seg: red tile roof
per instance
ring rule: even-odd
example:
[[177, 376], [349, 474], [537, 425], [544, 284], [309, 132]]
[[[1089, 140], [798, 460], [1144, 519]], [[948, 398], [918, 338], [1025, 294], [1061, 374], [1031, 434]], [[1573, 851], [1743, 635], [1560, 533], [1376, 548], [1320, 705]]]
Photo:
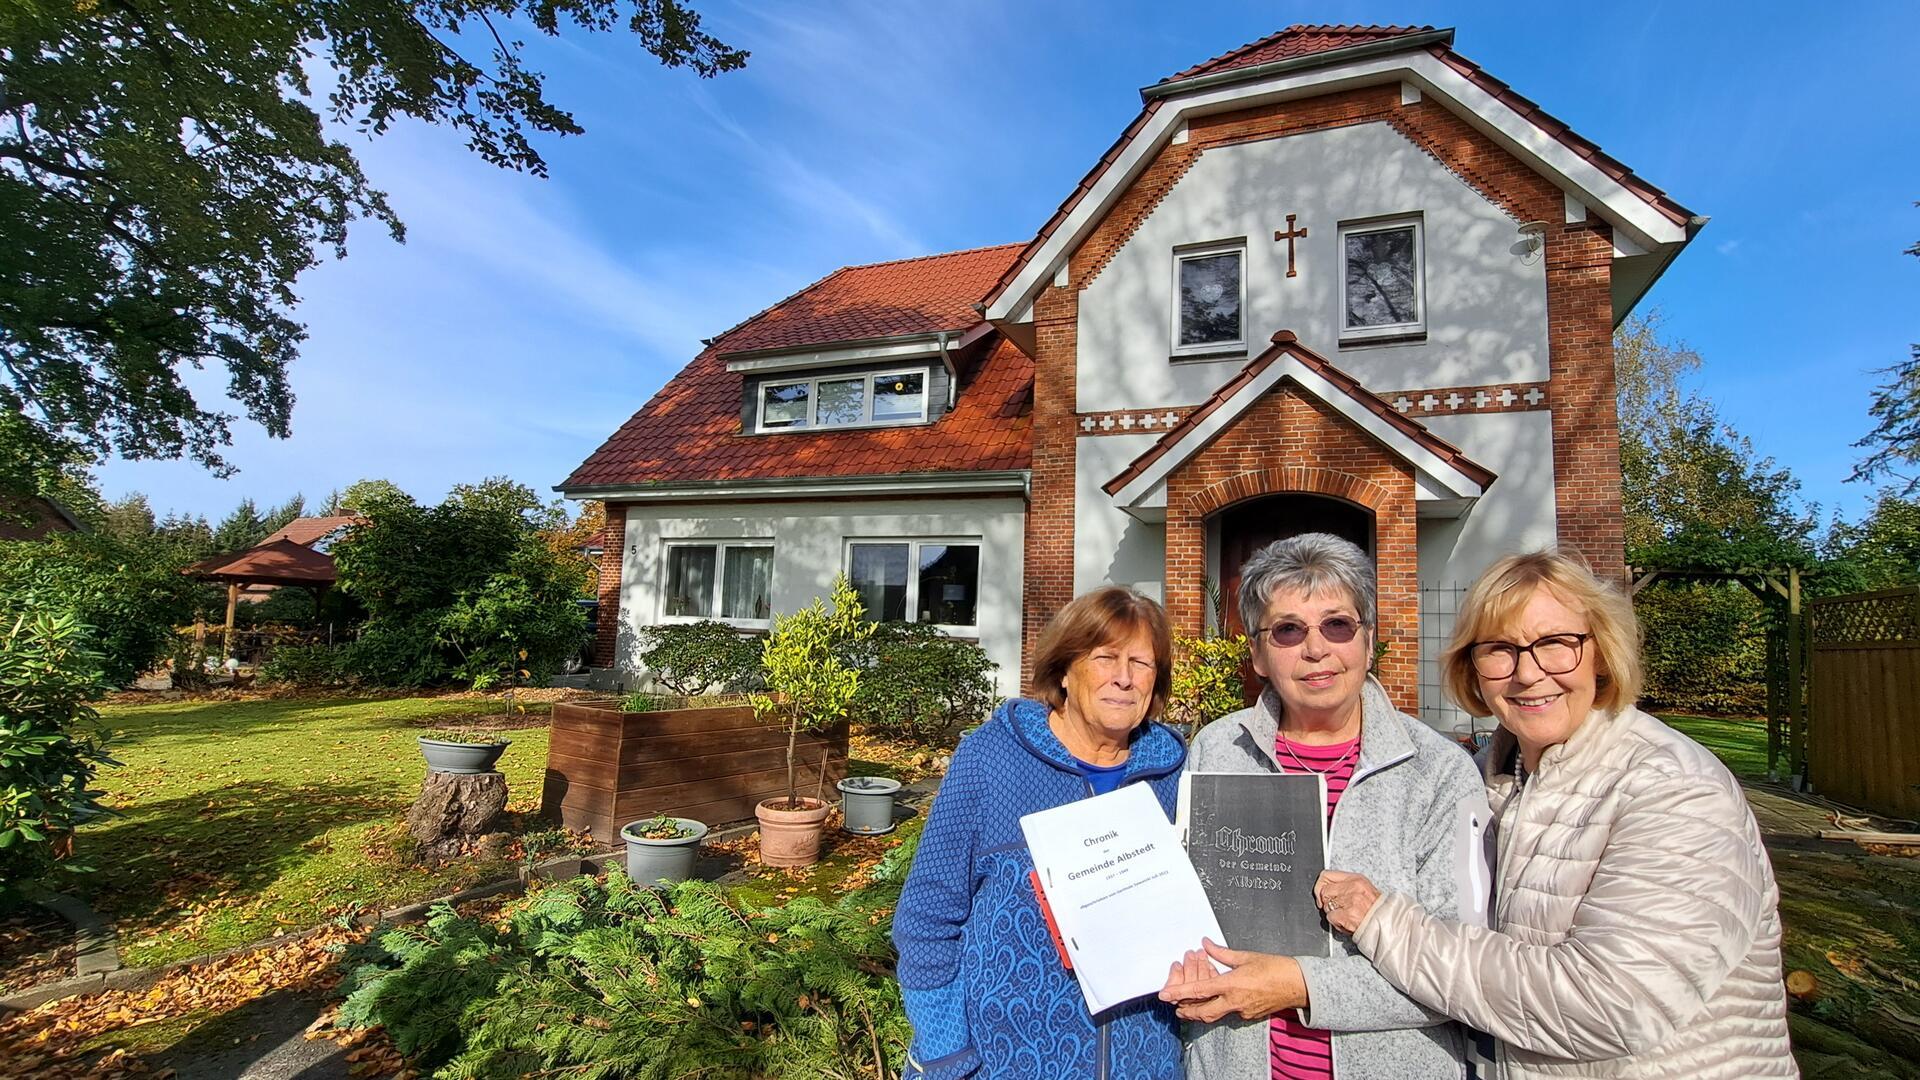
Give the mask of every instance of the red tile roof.
[[334, 558], [293, 541], [282, 539], [269, 541], [237, 554], [218, 556], [186, 568], [183, 573], [196, 578], [253, 584], [328, 585], [337, 580]]
[[305, 546], [309, 546], [338, 530], [358, 523], [362, 519], [351, 515], [336, 516], [320, 516], [296, 518], [264, 539], [262, 546], [282, 540]]
[[1433, 30], [1432, 26], [1380, 26], [1296, 24], [1160, 80], [1162, 85], [1179, 80], [1325, 52], [1335, 49]]
[[1484, 488], [1497, 479], [1496, 474], [1465, 456], [1461, 450], [1432, 432], [1426, 426], [1402, 414], [1347, 373], [1298, 342], [1297, 336], [1289, 329], [1275, 332], [1271, 345], [1213, 393], [1206, 402], [1165, 433], [1123, 471], [1102, 486], [1107, 493], [1114, 496], [1173, 449], [1187, 435], [1218, 410], [1283, 355], [1291, 355], [1309, 369], [1335, 385], [1343, 393]]
[[994, 284], [1023, 244], [1009, 244], [894, 261], [842, 268], [714, 339], [713, 348], [723, 354], [784, 349], [967, 329], [981, 321], [973, 305]]
[[928, 425], [764, 435], [742, 434], [743, 375], [729, 371], [717, 347], [706, 350], [668, 384], [560, 485], [563, 490], [771, 478], [822, 478], [1027, 469], [1031, 463], [1030, 410], [1033, 361], [1004, 339], [997, 339], [990, 353], [965, 376], [954, 409]]

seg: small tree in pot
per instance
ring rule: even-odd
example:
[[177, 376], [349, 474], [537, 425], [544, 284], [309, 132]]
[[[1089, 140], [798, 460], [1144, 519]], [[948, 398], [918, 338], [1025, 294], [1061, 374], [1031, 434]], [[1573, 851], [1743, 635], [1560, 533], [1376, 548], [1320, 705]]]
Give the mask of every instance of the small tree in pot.
[[818, 597], [809, 606], [786, 616], [776, 616], [761, 652], [765, 691], [752, 697], [757, 716], [782, 720], [787, 728], [787, 797], [763, 801], [755, 810], [761, 826], [762, 861], [768, 865], [787, 866], [809, 865], [817, 859], [820, 836], [827, 813], [827, 803], [817, 798], [803, 799], [798, 795], [797, 746], [799, 732], [823, 730], [843, 718], [859, 686], [860, 672], [842, 660], [839, 646], [871, 636], [875, 625], [863, 619], [864, 607], [844, 574], [834, 581], [831, 612]]

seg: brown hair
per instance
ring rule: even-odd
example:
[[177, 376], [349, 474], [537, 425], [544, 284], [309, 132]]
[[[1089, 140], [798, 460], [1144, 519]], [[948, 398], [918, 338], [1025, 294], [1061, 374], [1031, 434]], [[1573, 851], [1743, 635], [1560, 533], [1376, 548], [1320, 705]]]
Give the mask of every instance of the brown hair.
[[1582, 560], [1556, 551], [1542, 551], [1505, 556], [1493, 564], [1472, 586], [1462, 602], [1451, 639], [1443, 655], [1443, 680], [1449, 697], [1475, 717], [1493, 713], [1480, 693], [1478, 678], [1468, 654], [1473, 643], [1493, 639], [1510, 630], [1538, 587], [1548, 588], [1561, 602], [1587, 616], [1599, 679], [1594, 705], [1609, 713], [1636, 703], [1643, 684], [1639, 625], [1630, 602], [1617, 587], [1602, 582]]
[[1172, 670], [1171, 639], [1168, 618], [1160, 604], [1128, 587], [1115, 585], [1095, 589], [1072, 600], [1053, 617], [1039, 635], [1031, 685], [1036, 698], [1057, 710], [1065, 705], [1064, 679], [1071, 665], [1103, 645], [1119, 642], [1144, 631], [1152, 644], [1155, 658], [1155, 681], [1146, 716], [1153, 719], [1163, 715], [1170, 691]]

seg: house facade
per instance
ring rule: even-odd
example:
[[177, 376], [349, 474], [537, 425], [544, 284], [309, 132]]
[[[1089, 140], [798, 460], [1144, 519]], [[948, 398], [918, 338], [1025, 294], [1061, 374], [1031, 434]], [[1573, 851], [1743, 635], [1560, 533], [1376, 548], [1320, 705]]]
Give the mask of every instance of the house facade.
[[1444, 728], [1458, 721], [1438, 698], [1436, 659], [1459, 591], [1501, 553], [1552, 544], [1580, 552], [1606, 574], [1624, 572], [1611, 332], [1704, 222], [1454, 51], [1452, 31], [1393, 27], [1292, 27], [1145, 88], [1141, 113], [1030, 242], [840, 270], [721, 335], [559, 487], [567, 496], [607, 501], [599, 664], [638, 678], [633, 632], [655, 622], [716, 616], [749, 630], [814, 598], [844, 571], [879, 615], [934, 622], [980, 643], [1000, 666], [1002, 690], [1016, 691], [1040, 628], [1073, 595], [1112, 581], [1162, 598], [1179, 634], [1239, 626], [1230, 598], [1244, 557], [1269, 540], [1316, 529], [1346, 535], [1374, 554], [1381, 581], [1382, 679], [1398, 703]]

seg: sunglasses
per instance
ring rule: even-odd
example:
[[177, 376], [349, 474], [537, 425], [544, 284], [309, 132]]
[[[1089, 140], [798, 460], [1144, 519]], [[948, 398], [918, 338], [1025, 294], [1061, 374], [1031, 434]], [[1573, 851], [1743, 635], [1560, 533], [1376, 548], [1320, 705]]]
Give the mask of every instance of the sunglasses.
[[1294, 647], [1304, 642], [1309, 631], [1317, 629], [1325, 641], [1332, 644], [1344, 644], [1352, 641], [1364, 624], [1356, 618], [1337, 616], [1315, 624], [1306, 624], [1290, 621], [1280, 622], [1267, 627], [1254, 629], [1253, 634], [1256, 638], [1264, 633], [1275, 647]]

